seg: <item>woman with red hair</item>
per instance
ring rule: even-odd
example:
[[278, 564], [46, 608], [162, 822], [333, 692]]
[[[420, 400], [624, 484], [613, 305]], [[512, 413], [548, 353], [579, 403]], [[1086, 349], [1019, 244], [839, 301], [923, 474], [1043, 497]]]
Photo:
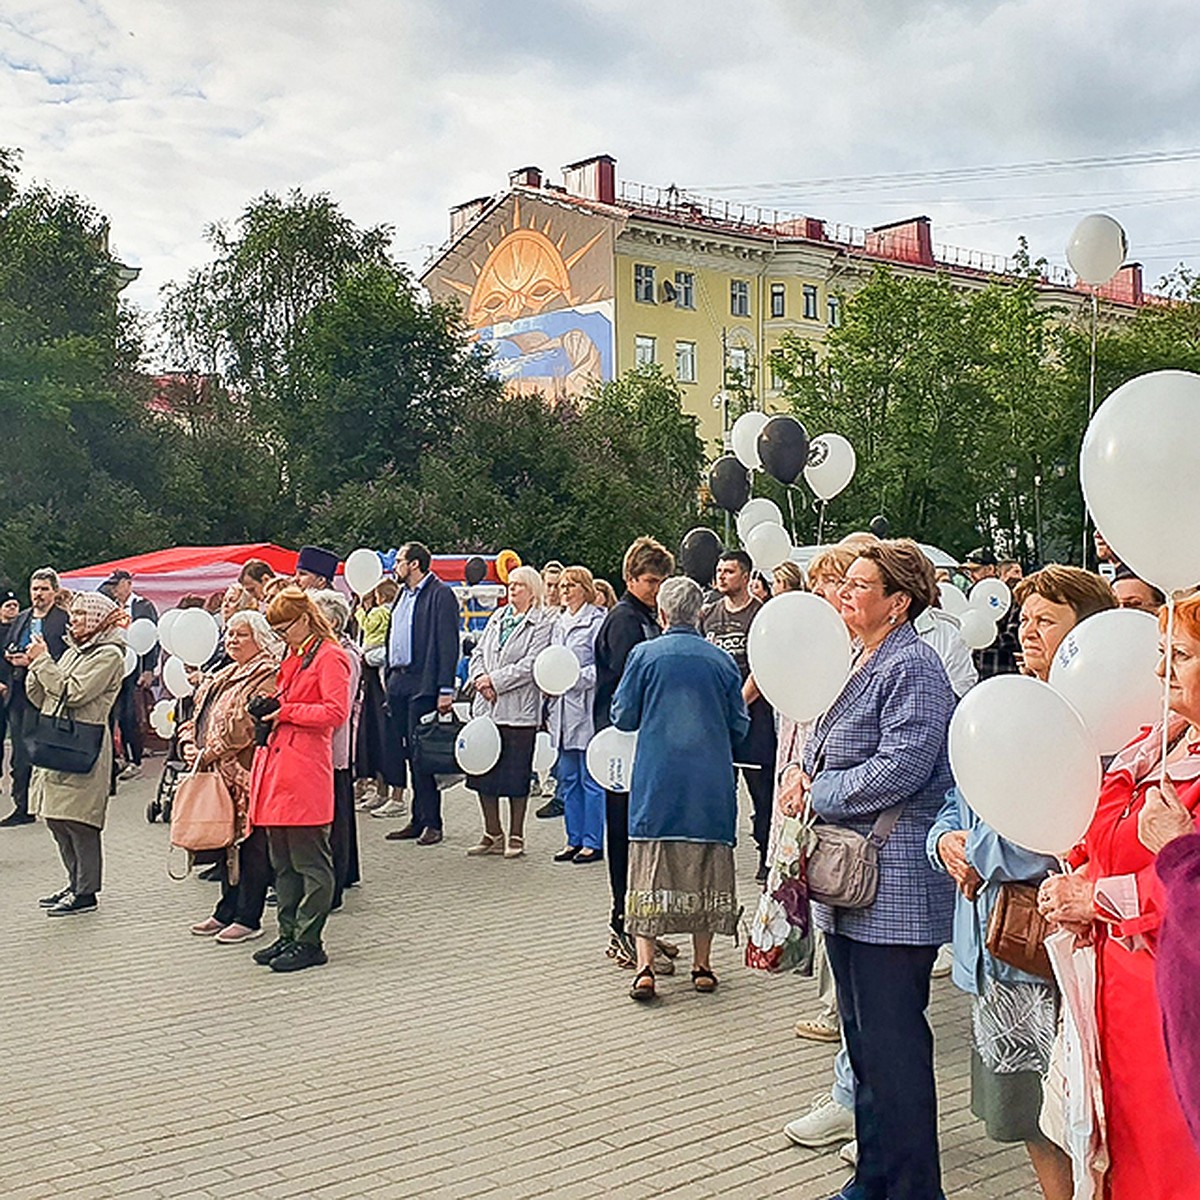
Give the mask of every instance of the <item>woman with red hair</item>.
[[259, 724], [260, 744], [254, 759], [251, 778], [250, 823], [265, 827], [278, 904], [279, 939], [253, 955], [255, 962], [279, 972], [292, 972], [327, 962], [321, 935], [334, 898], [335, 879], [330, 840], [334, 803], [332, 734], [346, 721], [350, 710], [350, 664], [324, 615], [305, 591], [290, 585], [273, 596], [266, 611], [267, 621], [289, 648], [279, 669], [276, 697], [256, 697], [246, 707]]
[[[1171, 645], [1167, 770], [1162, 776], [1162, 724], [1146, 731], [1115, 757], [1104, 779], [1097, 809], [1083, 843], [1072, 856], [1075, 873], [1051, 876], [1039, 888], [1039, 905], [1045, 917], [1092, 940], [1097, 950], [1097, 993], [1101, 1078], [1111, 1164], [1104, 1184], [1106, 1200], [1200, 1200], [1200, 1160], [1171, 1081], [1155, 979], [1156, 944], [1163, 907], [1163, 889], [1155, 870], [1156, 852], [1138, 838], [1142, 809], [1161, 806], [1165, 800], [1191, 814], [1193, 826], [1200, 814], [1200, 598], [1198, 594], [1178, 603]], [[1159, 615], [1165, 642], [1166, 610]], [[1158, 673], [1166, 674], [1165, 656]]]

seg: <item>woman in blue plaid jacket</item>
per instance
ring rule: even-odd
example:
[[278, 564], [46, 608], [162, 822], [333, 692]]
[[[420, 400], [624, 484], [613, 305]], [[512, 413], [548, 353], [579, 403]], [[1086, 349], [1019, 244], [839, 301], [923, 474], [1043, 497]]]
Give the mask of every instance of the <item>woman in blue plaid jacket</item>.
[[932, 870], [925, 854], [925, 841], [952, 781], [947, 756], [947, 729], [956, 699], [939, 656], [918, 638], [911, 622], [937, 599], [934, 569], [914, 542], [901, 538], [864, 547], [849, 568], [840, 588], [841, 613], [856, 641], [855, 668], [841, 695], [816, 725], [804, 752], [804, 782], [817, 817], [869, 836], [879, 815], [899, 805], [898, 819], [879, 852], [879, 888], [873, 904], [857, 910], [814, 905], [815, 922], [825, 932], [847, 1047], [858, 1083], [855, 1105], [858, 1156], [855, 1176], [838, 1195], [844, 1200], [937, 1200], [941, 1195], [932, 1034], [926, 1018], [930, 977], [938, 946], [950, 938], [954, 896], [952, 883]]

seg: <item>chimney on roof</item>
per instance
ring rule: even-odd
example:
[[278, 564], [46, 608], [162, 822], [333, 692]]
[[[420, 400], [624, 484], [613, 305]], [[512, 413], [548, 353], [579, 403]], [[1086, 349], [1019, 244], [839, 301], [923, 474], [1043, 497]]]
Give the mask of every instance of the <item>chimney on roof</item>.
[[919, 216], [908, 220], [875, 227], [866, 233], [864, 249], [869, 253], [895, 261], [931, 266], [935, 265], [933, 250], [931, 221], [927, 216]]
[[1144, 303], [1142, 264], [1134, 262], [1123, 265], [1109, 282], [1098, 289], [1098, 293], [1102, 297], [1116, 302], [1139, 306]]
[[563, 180], [566, 191], [572, 195], [612, 205], [616, 200], [616, 160], [608, 155], [598, 155], [563, 167]]
[[491, 197], [480, 197], [458, 205], [450, 209], [450, 232], [451, 238], [455, 237], [464, 229], [478, 218], [491, 201]]
[[534, 166], [525, 166], [509, 173], [509, 187], [525, 187], [535, 189], [541, 189], [543, 178], [541, 168]]

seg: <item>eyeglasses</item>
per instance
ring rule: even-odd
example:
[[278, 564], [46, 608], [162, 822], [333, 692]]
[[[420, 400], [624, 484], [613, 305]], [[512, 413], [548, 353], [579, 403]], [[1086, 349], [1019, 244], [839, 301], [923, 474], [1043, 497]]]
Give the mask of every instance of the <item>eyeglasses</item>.
[[282, 626], [274, 623], [271, 627], [274, 632], [281, 637], [285, 636], [290, 629], [304, 617], [300, 616]]

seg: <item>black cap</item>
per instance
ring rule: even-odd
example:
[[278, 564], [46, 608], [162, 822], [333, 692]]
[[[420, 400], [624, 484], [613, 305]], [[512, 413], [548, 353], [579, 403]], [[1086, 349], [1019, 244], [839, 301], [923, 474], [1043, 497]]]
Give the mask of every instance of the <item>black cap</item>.
[[969, 565], [987, 567], [993, 567], [998, 565], [998, 561], [992, 549], [988, 547], [980, 547], [966, 554], [962, 565]]
[[324, 579], [332, 581], [336, 573], [340, 560], [336, 553], [324, 548], [312, 546], [303, 546], [299, 552], [297, 562], [297, 571], [303, 570]]
[[106, 584], [110, 586], [122, 581], [132, 581], [133, 577], [129, 571], [124, 569], [115, 569], [104, 582]]
[[19, 604], [19, 598], [15, 592], [9, 589], [0, 590], [0, 606], [11, 601], [17, 601]]

